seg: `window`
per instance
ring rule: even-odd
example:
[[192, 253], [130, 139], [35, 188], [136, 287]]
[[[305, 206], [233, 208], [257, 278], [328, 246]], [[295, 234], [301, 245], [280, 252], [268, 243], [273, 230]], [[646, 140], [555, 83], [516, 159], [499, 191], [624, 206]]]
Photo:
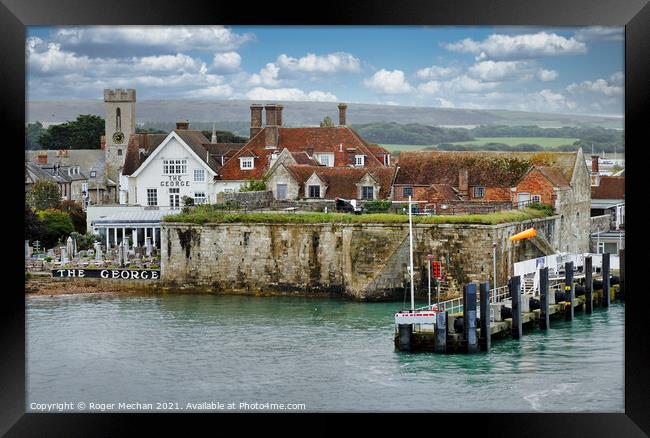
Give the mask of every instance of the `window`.
[[197, 205], [204, 204], [206, 200], [206, 197], [204, 192], [195, 192], [194, 195], [194, 204]]
[[309, 188], [309, 197], [312, 198], [320, 198], [320, 186], [318, 185], [310, 185]]
[[374, 191], [374, 187], [372, 186], [362, 186], [362, 199], [374, 199], [373, 197]]
[[537, 194], [532, 196], [532, 202], [537, 202], [537, 203], [541, 202], [541, 195], [540, 195]]
[[175, 160], [163, 160], [163, 174], [167, 175], [174, 174], [187, 174], [187, 159], [177, 159]]
[[118, 149], [117, 151], [117, 155], [120, 156], [122, 155], [122, 149]]
[[413, 196], [413, 188], [411, 187], [404, 187], [403, 190], [403, 197], [406, 197]]
[[485, 194], [485, 190], [484, 187], [478, 186], [476, 187], [474, 187], [474, 198], [483, 198]]
[[240, 158], [240, 168], [245, 170], [252, 169], [254, 168], [253, 159], [252, 157], [243, 157], [245, 158]]
[[96, 172], [97, 174], [96, 170], [91, 170], [90, 175], [91, 178], [95, 178], [96, 176]]
[[147, 205], [150, 206], [154, 206], [158, 205], [157, 200], [157, 189], [153, 188], [155, 189], [147, 189]]
[[276, 187], [276, 198], [280, 200], [283, 200], [287, 198], [287, 184], [277, 184]]
[[175, 208], [179, 207], [180, 205], [180, 189], [178, 188], [170, 188], [169, 191], [170, 207]]
[[195, 169], [194, 172], [194, 181], [197, 182], [204, 182], [205, 180], [205, 173], [204, 169]]
[[363, 155], [356, 155], [355, 158], [355, 166], [364, 166], [365, 162], [365, 156]]
[[332, 167], [334, 166], [334, 156], [331, 154], [315, 154], [315, 156], [317, 160], [320, 164], [325, 166]]

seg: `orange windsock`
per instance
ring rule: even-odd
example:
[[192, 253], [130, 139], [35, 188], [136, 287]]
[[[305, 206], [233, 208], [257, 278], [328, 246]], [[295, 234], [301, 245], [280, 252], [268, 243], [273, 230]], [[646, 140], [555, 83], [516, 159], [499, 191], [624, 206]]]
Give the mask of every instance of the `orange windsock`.
[[534, 237], [537, 235], [535, 228], [530, 228], [526, 230], [514, 235], [509, 238], [512, 241], [516, 241]]

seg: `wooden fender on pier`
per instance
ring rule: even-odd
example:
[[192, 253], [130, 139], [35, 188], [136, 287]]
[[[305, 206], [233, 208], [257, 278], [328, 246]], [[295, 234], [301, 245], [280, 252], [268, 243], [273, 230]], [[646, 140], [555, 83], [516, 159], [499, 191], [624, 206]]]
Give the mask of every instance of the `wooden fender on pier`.
[[514, 241], [523, 240], [523, 239], [535, 237], [537, 234], [535, 228], [530, 228], [526, 230], [514, 235], [509, 238], [509, 240]]

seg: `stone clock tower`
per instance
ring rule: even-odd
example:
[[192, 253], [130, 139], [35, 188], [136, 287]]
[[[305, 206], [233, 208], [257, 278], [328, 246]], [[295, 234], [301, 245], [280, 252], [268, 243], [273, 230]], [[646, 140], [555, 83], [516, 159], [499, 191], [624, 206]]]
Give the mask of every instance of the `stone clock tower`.
[[122, 186], [122, 182], [120, 181], [121, 171], [124, 165], [127, 146], [131, 136], [135, 134], [135, 111], [136, 93], [134, 89], [104, 89], [104, 99], [106, 112], [105, 125], [105, 154], [107, 175], [120, 186], [120, 199], [127, 188]]

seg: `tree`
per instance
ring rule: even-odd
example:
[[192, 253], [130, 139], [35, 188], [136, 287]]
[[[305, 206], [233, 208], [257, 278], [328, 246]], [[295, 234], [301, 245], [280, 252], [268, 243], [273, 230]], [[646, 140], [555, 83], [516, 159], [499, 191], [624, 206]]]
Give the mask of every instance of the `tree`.
[[332, 120], [329, 116], [326, 116], [322, 122], [320, 123], [320, 127], [333, 127], [334, 125], [333, 121]]
[[24, 238], [31, 241], [31, 242], [42, 239], [44, 232], [44, 227], [32, 208], [25, 202], [25, 215]]
[[38, 141], [40, 135], [46, 131], [41, 123], [38, 121], [34, 123], [28, 123], [25, 132], [25, 150], [36, 150], [41, 148], [41, 147]]
[[256, 180], [252, 179], [254, 180], [249, 180], [244, 184], [240, 187], [239, 191], [241, 192], [245, 192], [262, 191], [266, 190], [266, 184], [264, 180]]
[[71, 200], [65, 200], [61, 203], [60, 210], [68, 214], [73, 224], [74, 228], [77, 233], [84, 234], [86, 231], [86, 215], [81, 204], [75, 201]]
[[27, 198], [31, 206], [38, 211], [39, 210], [45, 210], [49, 208], [59, 208], [61, 204], [61, 194], [59, 186], [56, 182], [41, 180], [37, 180], [32, 186]]
[[[248, 140], [248, 138], [239, 136], [229, 131], [222, 131], [216, 130], [217, 140], [218, 143], [246, 143]], [[211, 139], [212, 134], [212, 130], [203, 130], [202, 133], [206, 138]]]
[[48, 149], [101, 149], [101, 137], [105, 132], [105, 124], [104, 119], [98, 116], [87, 114], [89, 115], [79, 115], [75, 121], [69, 121], [62, 124], [53, 125], [40, 135], [38, 141], [43, 148]]
[[74, 227], [70, 218], [66, 213], [59, 210], [51, 208], [38, 212], [38, 217], [43, 225], [44, 231], [42, 239], [46, 247], [52, 247], [57, 244], [60, 240], [67, 238], [74, 230]]

